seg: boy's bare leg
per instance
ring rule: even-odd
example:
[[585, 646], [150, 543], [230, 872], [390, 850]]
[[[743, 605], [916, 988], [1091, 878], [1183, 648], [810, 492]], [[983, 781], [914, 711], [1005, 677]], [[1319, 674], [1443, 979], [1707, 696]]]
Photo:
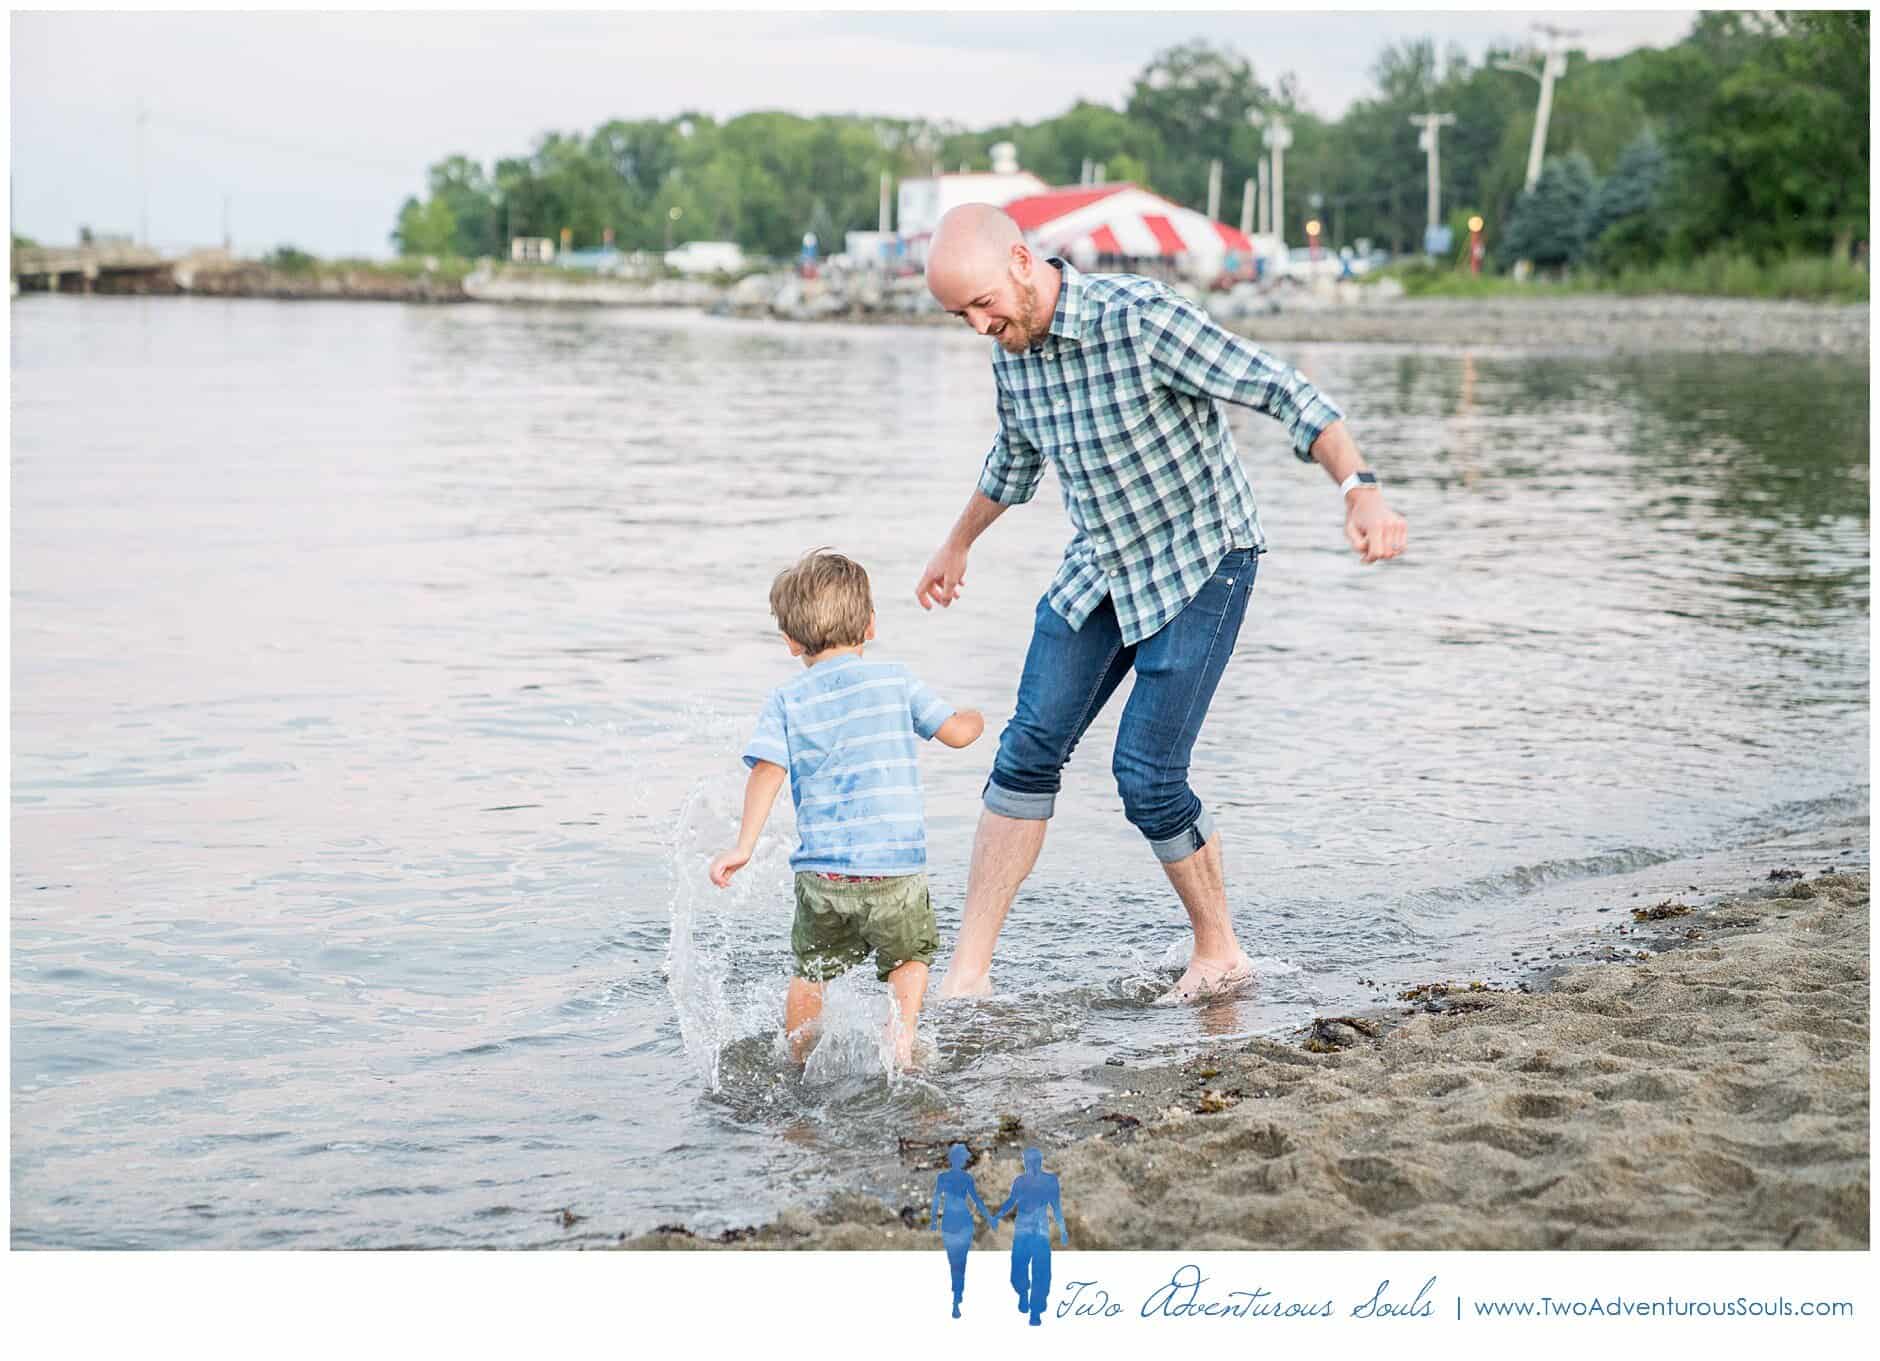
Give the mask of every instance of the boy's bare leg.
[[1044, 842], [1047, 822], [1040, 819], [1014, 819], [983, 808], [976, 832], [960, 932], [938, 992], [940, 999], [990, 995], [989, 971], [997, 939], [1018, 890], [1035, 865]]
[[799, 977], [792, 977], [786, 999], [785, 1032], [792, 1056], [797, 1063], [805, 1063], [818, 1037], [818, 1024], [823, 1010], [824, 984]]
[[929, 965], [916, 961], [906, 961], [889, 973], [888, 981], [894, 997], [896, 1014], [890, 1019], [889, 1028], [893, 1042], [897, 1069], [906, 1069], [912, 1066], [912, 1050], [917, 1024], [929, 977]]
[[1157, 1001], [1170, 1004], [1196, 1000], [1243, 983], [1251, 976], [1251, 963], [1236, 940], [1227, 901], [1218, 833], [1199, 850], [1179, 862], [1164, 863], [1163, 868], [1186, 909], [1194, 932], [1195, 946], [1189, 965], [1173, 989]]

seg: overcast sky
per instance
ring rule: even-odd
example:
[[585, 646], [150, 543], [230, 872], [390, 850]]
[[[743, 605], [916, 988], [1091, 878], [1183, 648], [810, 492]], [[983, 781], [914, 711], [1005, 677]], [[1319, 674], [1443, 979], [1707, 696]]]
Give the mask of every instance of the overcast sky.
[[1595, 57], [1674, 42], [1688, 31], [1694, 12], [1051, 13], [1032, 8], [1023, 13], [524, 14], [520, 13], [14, 13], [11, 20], [13, 230], [46, 241], [74, 241], [79, 227], [137, 233], [140, 214], [137, 113], [140, 96], [149, 114], [143, 143], [149, 238], [160, 245], [211, 244], [222, 239], [225, 198], [237, 249], [255, 252], [287, 241], [323, 255], [382, 255], [400, 202], [422, 188], [426, 165], [457, 151], [485, 161], [525, 153], [542, 130], [587, 131], [611, 117], [662, 117], [695, 108], [722, 118], [753, 109], [949, 118], [972, 127], [1052, 116], [1080, 98], [1121, 106], [1134, 75], [1158, 49], [1199, 36], [1238, 49], [1264, 81], [1295, 71], [1313, 109], [1334, 117], [1369, 90], [1367, 70], [1384, 44], [1425, 34], [1479, 56], [1490, 41], [1523, 41], [1533, 20], [1549, 18], [1583, 31], [1578, 43]]

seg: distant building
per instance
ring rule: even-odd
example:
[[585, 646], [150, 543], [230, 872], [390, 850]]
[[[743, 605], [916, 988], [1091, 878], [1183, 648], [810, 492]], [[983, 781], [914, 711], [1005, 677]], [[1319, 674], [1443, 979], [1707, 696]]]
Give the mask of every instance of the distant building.
[[1004, 141], [991, 147], [992, 169], [987, 173], [961, 173], [901, 181], [897, 197], [897, 229], [913, 263], [924, 264], [926, 245], [941, 217], [952, 208], [978, 202], [1003, 207], [1015, 199], [1047, 192], [1050, 187], [1036, 175], [1019, 169], [1013, 144]]
[[550, 263], [555, 259], [556, 249], [553, 239], [518, 237], [511, 240], [511, 261], [521, 263]]

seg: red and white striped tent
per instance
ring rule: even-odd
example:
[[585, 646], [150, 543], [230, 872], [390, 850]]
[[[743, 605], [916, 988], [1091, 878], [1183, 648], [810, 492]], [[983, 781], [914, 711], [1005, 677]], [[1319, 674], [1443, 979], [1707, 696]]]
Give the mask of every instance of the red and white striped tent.
[[1058, 189], [1008, 202], [1003, 210], [1014, 219], [1035, 249], [1066, 257], [1083, 269], [1106, 257], [1136, 260], [1156, 258], [1195, 276], [1219, 274], [1230, 251], [1251, 264], [1257, 247], [1245, 233], [1132, 184], [1120, 184]]

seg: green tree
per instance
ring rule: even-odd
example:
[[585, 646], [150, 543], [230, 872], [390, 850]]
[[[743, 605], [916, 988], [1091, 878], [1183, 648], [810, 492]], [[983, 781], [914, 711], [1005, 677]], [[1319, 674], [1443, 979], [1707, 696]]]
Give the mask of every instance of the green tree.
[[1232, 158], [1244, 165], [1251, 132], [1249, 114], [1276, 104], [1274, 92], [1258, 80], [1249, 61], [1234, 53], [1198, 39], [1157, 53], [1133, 82], [1126, 108], [1127, 118], [1153, 132], [1164, 158], [1152, 167], [1157, 191], [1186, 204], [1205, 205], [1210, 160]]
[[1612, 174], [1601, 182], [1589, 205], [1584, 235], [1592, 261], [1605, 269], [1647, 263], [1661, 254], [1664, 233], [1659, 206], [1660, 192], [1667, 176], [1668, 163], [1662, 145], [1650, 130], [1640, 134], [1622, 155]]
[[454, 226], [448, 253], [469, 258], [498, 253], [500, 231], [495, 215], [496, 203], [492, 185], [484, 168], [479, 162], [458, 154], [430, 166], [427, 176], [428, 199], [447, 204]]
[[1525, 258], [1542, 267], [1563, 267], [1578, 261], [1584, 241], [1589, 207], [1595, 191], [1595, 180], [1589, 160], [1578, 152], [1546, 162], [1533, 190], [1519, 198], [1503, 239], [1503, 254], [1511, 258]]
[[456, 229], [456, 222], [448, 203], [439, 197], [424, 203], [413, 197], [407, 200], [401, 211], [393, 238], [402, 256], [450, 255]]
[[1667, 51], [1642, 53], [1636, 87], [1645, 106], [1659, 121], [1670, 163], [1673, 246], [1694, 254], [1732, 245], [1764, 258], [1796, 251], [1843, 253], [1855, 234], [1867, 231], [1869, 14], [1861, 10], [1821, 14], [1765, 14], [1715, 11], [1702, 13], [1689, 40]]

